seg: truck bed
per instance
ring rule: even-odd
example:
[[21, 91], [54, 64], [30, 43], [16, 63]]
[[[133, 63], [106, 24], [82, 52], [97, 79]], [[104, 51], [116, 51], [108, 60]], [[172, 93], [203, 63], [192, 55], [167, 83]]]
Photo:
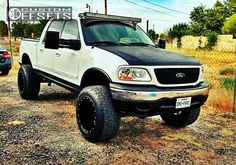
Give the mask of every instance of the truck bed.
[[[32, 65], [33, 63], [33, 66], [37, 65], [37, 60], [36, 55], [37, 57], [37, 52], [39, 40], [37, 39], [31, 39], [25, 38], [21, 41], [20, 48], [20, 56], [24, 56], [22, 55], [27, 54], [29, 57], [30, 55], [31, 60], [30, 58]], [[22, 63], [22, 58], [20, 58], [19, 63]]]

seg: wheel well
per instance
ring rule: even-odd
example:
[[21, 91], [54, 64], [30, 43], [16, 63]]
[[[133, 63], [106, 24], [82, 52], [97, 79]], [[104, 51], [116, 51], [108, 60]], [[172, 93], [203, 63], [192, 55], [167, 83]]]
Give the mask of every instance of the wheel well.
[[98, 69], [89, 69], [89, 70], [85, 72], [82, 78], [81, 83], [81, 88], [83, 88], [89, 86], [98, 85], [102, 85], [109, 86], [109, 84], [111, 81], [109, 77], [108, 76], [107, 74], [102, 71]]
[[23, 54], [22, 60], [22, 64], [28, 64], [32, 65], [29, 57], [27, 54]]

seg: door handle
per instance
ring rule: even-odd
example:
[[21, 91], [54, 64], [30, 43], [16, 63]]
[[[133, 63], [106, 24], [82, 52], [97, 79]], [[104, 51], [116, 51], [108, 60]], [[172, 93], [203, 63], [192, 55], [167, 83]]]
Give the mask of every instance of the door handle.
[[60, 53], [56, 53], [56, 56], [59, 57], [62, 55]]
[[43, 52], [45, 50], [41, 49], [40, 48], [40, 52]]

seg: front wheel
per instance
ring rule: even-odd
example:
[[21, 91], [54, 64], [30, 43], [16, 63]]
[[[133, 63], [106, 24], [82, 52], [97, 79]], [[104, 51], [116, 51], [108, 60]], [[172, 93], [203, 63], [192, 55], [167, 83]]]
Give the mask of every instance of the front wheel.
[[118, 114], [114, 109], [112, 103], [111, 95], [109, 90], [107, 87], [103, 86], [91, 86], [85, 88], [81, 91], [77, 101], [76, 114], [77, 122], [80, 130], [84, 138], [91, 142], [95, 142], [106, 141], [114, 137], [119, 128], [120, 122], [120, 118]]
[[197, 109], [193, 109], [182, 111], [177, 112], [179, 113], [169, 114], [162, 114], [161, 117], [162, 119], [166, 124], [177, 128], [184, 127], [193, 123], [196, 121], [200, 113], [200, 108], [195, 108]]

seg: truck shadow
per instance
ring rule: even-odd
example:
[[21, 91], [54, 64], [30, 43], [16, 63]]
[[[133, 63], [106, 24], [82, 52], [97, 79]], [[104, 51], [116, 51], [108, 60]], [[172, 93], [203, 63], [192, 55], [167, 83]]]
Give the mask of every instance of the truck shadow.
[[148, 134], [158, 138], [163, 136], [161, 131], [161, 128], [165, 127], [168, 129], [164, 123], [161, 120], [148, 118], [144, 119], [141, 119], [133, 117], [129, 117], [127, 121], [127, 118], [124, 118], [121, 122], [120, 128], [118, 134], [123, 137], [136, 137], [145, 134], [147, 135]]
[[50, 101], [48, 102], [55, 101], [75, 101], [77, 99], [78, 95], [78, 94], [70, 92], [63, 93], [61, 92], [54, 92], [52, 93], [42, 93], [38, 96], [37, 100], [40, 101]]

